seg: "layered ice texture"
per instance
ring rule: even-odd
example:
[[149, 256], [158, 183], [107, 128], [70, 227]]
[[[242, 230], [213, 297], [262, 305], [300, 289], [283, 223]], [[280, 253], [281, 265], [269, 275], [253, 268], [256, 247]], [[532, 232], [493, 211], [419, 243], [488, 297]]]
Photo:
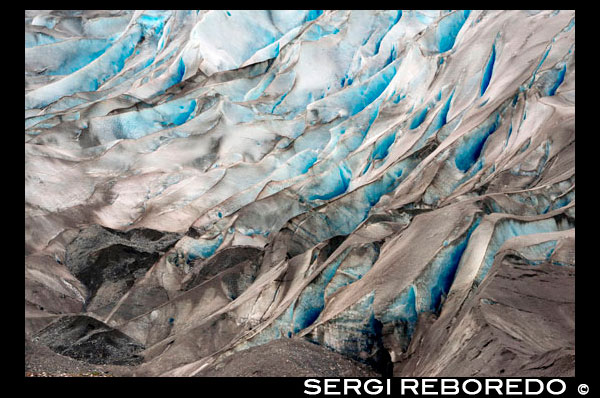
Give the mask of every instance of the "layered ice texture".
[[[304, 11], [26, 11], [25, 18], [25, 208], [26, 282], [36, 289], [26, 290], [26, 330], [33, 335], [64, 314], [81, 312], [111, 326], [144, 346], [144, 362], [131, 371], [139, 375], [195, 375], [237, 351], [281, 338], [301, 337], [387, 372], [410, 367], [400, 365], [424, 318], [460, 313], [499, 266], [495, 256], [510, 243], [529, 268], [547, 264], [574, 272], [575, 185], [574, 152], [575, 14], [571, 11]], [[128, 271], [86, 273], [89, 265], [73, 266], [73, 252], [86, 253], [101, 268], [100, 248], [126, 246]], [[171, 239], [169, 245], [157, 245], [160, 236]], [[572, 344], [569, 334], [556, 345]], [[557, 347], [548, 346], [532, 353], [537, 355]], [[542, 237], [523, 247], [530, 237]]]

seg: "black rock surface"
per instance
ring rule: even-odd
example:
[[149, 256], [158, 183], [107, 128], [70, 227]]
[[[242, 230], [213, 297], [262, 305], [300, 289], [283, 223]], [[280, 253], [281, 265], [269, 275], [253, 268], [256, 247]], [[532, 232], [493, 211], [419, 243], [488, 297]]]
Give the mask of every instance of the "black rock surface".
[[141, 363], [143, 359], [140, 354], [145, 347], [126, 335], [91, 317], [80, 315], [64, 316], [53, 322], [37, 333], [32, 338], [34, 342], [45, 345], [57, 353], [68, 357], [93, 364], [136, 365]]
[[103, 313], [127, 292], [139, 277], [143, 276], [150, 267], [155, 264], [162, 254], [173, 246], [181, 236], [180, 234], [168, 233], [147, 229], [136, 229], [124, 232], [104, 228], [98, 225], [94, 225], [82, 230], [66, 247], [65, 264], [72, 274], [80, 280], [88, 289], [89, 295], [86, 299], [87, 309], [91, 311], [104, 309]]

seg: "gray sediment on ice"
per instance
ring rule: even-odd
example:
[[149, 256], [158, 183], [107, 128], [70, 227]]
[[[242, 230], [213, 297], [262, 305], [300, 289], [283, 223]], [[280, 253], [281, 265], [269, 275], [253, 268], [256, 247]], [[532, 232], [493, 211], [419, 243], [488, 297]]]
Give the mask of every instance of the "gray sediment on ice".
[[109, 370], [117, 376], [372, 376], [572, 376], [575, 368], [574, 316], [575, 240], [575, 11], [432, 11], [240, 11], [25, 11], [25, 308], [26, 370]]

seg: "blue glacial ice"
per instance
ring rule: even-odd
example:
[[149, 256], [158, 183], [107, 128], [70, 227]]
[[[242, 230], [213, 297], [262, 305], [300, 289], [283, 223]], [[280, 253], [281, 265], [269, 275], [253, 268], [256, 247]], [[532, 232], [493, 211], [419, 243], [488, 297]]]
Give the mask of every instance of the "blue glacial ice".
[[[25, 14], [25, 122], [26, 276], [53, 291], [69, 272], [65, 247], [87, 227], [94, 225], [124, 234], [177, 234], [170, 248], [151, 254], [158, 259], [118, 289], [104, 285], [97, 302], [107, 301], [105, 309], [90, 307], [94, 315], [131, 334], [168, 336], [174, 347], [157, 354], [155, 375], [189, 375], [223, 354], [282, 338], [301, 336], [352, 358], [378, 366], [400, 360], [422, 319], [459, 311], [453, 293], [462, 264], [480, 252], [481, 259], [467, 284], [478, 295], [503, 244], [575, 228], [574, 124], [575, 24], [573, 11], [469, 10], [79, 10], [28, 10]], [[249, 287], [241, 294], [227, 295], [227, 280], [207, 283], [215, 292], [197, 286], [181, 294], [204, 265], [231, 249], [250, 247], [262, 253]], [[533, 267], [546, 260], [570, 265], [570, 240], [562, 235], [521, 251]], [[158, 323], [170, 330], [147, 331], [154, 307], [173, 303], [173, 311]], [[402, 249], [416, 253], [412, 262], [397, 264], [391, 253], [407, 241], [416, 242]], [[46, 257], [67, 269], [51, 269], [41, 278], [35, 264]], [[211, 348], [196, 333], [214, 334], [213, 328], [224, 327]], [[56, 313], [70, 313], [72, 303], [60, 299]], [[491, 232], [485, 217], [497, 219]], [[227, 298], [222, 307], [216, 308], [220, 295]]]

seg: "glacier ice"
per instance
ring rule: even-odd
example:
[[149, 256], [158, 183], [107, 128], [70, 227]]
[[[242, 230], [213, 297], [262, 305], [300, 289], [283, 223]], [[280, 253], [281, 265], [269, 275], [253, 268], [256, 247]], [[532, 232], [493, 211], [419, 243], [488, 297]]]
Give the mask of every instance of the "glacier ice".
[[[471, 10], [165, 10], [109, 11], [29, 10], [25, 12], [25, 178], [26, 336], [49, 338], [43, 328], [73, 328], [92, 317], [110, 332], [134, 341], [144, 359], [126, 357], [128, 375], [195, 375], [214, 370], [243, 350], [281, 339], [304, 339], [370, 365], [383, 375], [473, 375], [480, 371], [499, 376], [498, 351], [510, 348], [530, 356], [505, 366], [509, 375], [521, 366], [542, 369], [534, 358], [558, 354], [563, 362], [572, 357], [571, 284], [574, 277], [575, 188], [575, 16], [573, 11]], [[556, 332], [546, 346], [528, 345], [507, 337], [483, 347], [490, 329], [527, 323], [510, 311], [522, 304], [533, 318]], [[453, 344], [458, 339], [482, 352], [480, 369], [457, 366], [454, 359], [468, 355]], [[550, 283], [565, 305], [565, 319], [546, 314], [553, 299], [544, 285]], [[526, 296], [521, 280], [531, 276], [537, 295]], [[515, 276], [515, 295], [505, 293], [506, 274]], [[85, 261], [106, 269], [83, 272]], [[440, 347], [436, 357], [424, 343]], [[507, 312], [496, 313], [503, 302]]]

